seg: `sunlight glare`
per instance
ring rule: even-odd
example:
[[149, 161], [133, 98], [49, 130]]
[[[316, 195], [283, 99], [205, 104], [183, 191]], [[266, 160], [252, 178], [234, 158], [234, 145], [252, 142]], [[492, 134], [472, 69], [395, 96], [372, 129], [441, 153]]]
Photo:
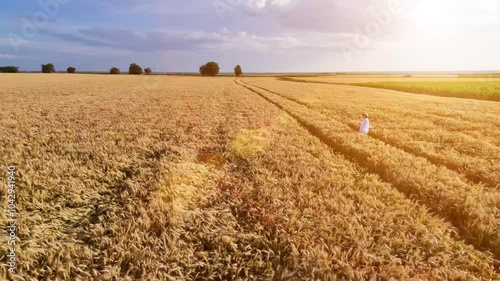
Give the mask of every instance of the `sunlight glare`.
[[443, 26], [455, 23], [459, 20], [453, 12], [453, 6], [447, 1], [441, 1], [421, 0], [416, 5], [413, 11], [413, 17], [416, 22], [420, 25], [425, 26], [434, 26], [436, 25]]

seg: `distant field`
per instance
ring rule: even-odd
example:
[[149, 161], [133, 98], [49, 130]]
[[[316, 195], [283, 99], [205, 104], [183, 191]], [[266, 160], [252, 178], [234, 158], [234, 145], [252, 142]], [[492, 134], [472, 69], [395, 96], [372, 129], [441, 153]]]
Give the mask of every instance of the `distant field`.
[[457, 76], [460, 78], [500, 78], [500, 73], [495, 73], [491, 74], [461, 74]]
[[[5, 265], [0, 268], [0, 280], [500, 280], [500, 185], [500, 108], [497, 102], [429, 96], [362, 87], [279, 81], [274, 77], [209, 77], [43, 74], [0, 75], [0, 181], [6, 182], [7, 166], [16, 165], [16, 199], [18, 247], [17, 276], [10, 276]], [[360, 113], [369, 111], [373, 128], [368, 136], [358, 135]], [[8, 247], [0, 247], [1, 263], [5, 264]], [[3, 206], [7, 206], [6, 189], [0, 189]], [[0, 220], [7, 221], [7, 212], [0, 212]], [[7, 246], [6, 234], [0, 240]]]
[[[404, 75], [355, 75], [348, 74], [344, 75], [328, 75], [304, 76], [297, 76], [285, 75], [278, 77], [282, 80], [306, 82], [328, 83], [341, 84], [361, 83], [376, 82], [394, 82], [399, 81], [403, 82], [410, 81], [454, 81], [458, 79], [458, 75], [415, 75], [411, 77], [404, 77]], [[478, 78], [470, 78], [467, 80], [475, 80]]]
[[418, 94], [423, 94], [439, 96], [478, 99], [483, 100], [500, 101], [500, 78], [475, 76], [460, 78], [456, 76], [436, 75], [429, 76], [421, 75], [410, 77], [406, 77], [394, 75], [348, 75], [344, 76], [329, 76], [307, 77], [296, 78], [294, 77], [281, 77], [280, 80], [296, 82], [327, 84], [341, 84], [366, 87], [388, 89]]
[[418, 82], [383, 82], [361, 83], [354, 83], [350, 85], [367, 87], [388, 89], [413, 93], [449, 97], [453, 97], [477, 99], [483, 100], [500, 101], [500, 81], [422, 81]]

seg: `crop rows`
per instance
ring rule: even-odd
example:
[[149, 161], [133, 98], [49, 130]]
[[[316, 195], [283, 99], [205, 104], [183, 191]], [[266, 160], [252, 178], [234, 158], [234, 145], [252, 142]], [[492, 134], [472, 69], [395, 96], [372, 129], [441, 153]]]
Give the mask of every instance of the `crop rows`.
[[[1, 140], [2, 169], [9, 163], [17, 166], [20, 173], [18, 186], [19, 238], [17, 275], [8, 275], [10, 279], [29, 278], [43, 280], [62, 280], [89, 279], [110, 280], [117, 278], [132, 280], [212, 278], [237, 276], [241, 271], [249, 276], [267, 276], [276, 270], [278, 256], [272, 251], [273, 245], [257, 222], [248, 217], [241, 224], [236, 214], [243, 213], [236, 204], [226, 202], [218, 190], [225, 173], [216, 167], [225, 163], [222, 154], [227, 142], [235, 138], [240, 130], [263, 124], [267, 117], [255, 113], [255, 106], [250, 103], [240, 104], [245, 98], [229, 79], [228, 87], [218, 82], [206, 83], [201, 87], [192, 86], [190, 79], [178, 81], [172, 79], [160, 82], [150, 89], [137, 90], [143, 81], [119, 77], [112, 80], [78, 84], [83, 76], [65, 84], [59, 84], [55, 90], [51, 87], [57, 80], [32, 90], [4, 91], [3, 96], [1, 126], [4, 134]], [[245, 254], [233, 255], [231, 247], [235, 242]], [[0, 275], [6, 279], [7, 269], [2, 266]], [[242, 224], [253, 225], [243, 229]]]
[[434, 212], [445, 218], [460, 229], [463, 237], [468, 242], [492, 252], [498, 257], [500, 253], [500, 239], [498, 226], [500, 222], [500, 193], [489, 190], [479, 185], [473, 185], [461, 180], [458, 174], [445, 168], [434, 165], [425, 159], [403, 151], [376, 139], [364, 137], [354, 133], [352, 129], [347, 124], [339, 122], [296, 102], [276, 94], [257, 88], [252, 89], [291, 114], [306, 126], [312, 132], [335, 149], [366, 168], [371, 172], [378, 174], [382, 179], [393, 184], [397, 188], [408, 196], [415, 199], [428, 207]]
[[351, 85], [366, 87], [388, 89], [412, 93], [433, 95], [437, 96], [452, 97], [467, 98], [496, 101], [500, 101], [500, 82], [496, 81], [429, 81], [421, 82], [385, 82], [363, 83], [356, 83]]
[[[468, 128], [456, 119], [432, 116], [429, 111], [435, 111], [436, 106], [450, 108], [456, 105], [452, 102], [439, 104], [432, 107], [427, 106], [428, 101], [410, 97], [405, 100], [391, 94], [373, 93], [359, 91], [352, 97], [353, 87], [319, 85], [312, 87], [306, 84], [269, 81], [259, 81], [257, 85], [263, 85], [273, 91], [283, 93], [288, 97], [325, 115], [340, 122], [349, 124], [352, 130], [358, 130], [360, 112], [366, 111], [373, 113], [371, 120], [375, 126], [370, 135], [394, 146], [413, 154], [424, 157], [435, 164], [444, 166], [464, 174], [468, 180], [478, 183], [482, 182], [491, 187], [496, 187], [500, 182], [500, 150], [496, 144], [487, 141], [488, 136], [500, 138], [499, 131], [494, 129], [498, 120], [489, 118], [488, 114], [494, 114], [495, 107], [481, 107], [481, 112], [477, 112], [473, 106], [464, 115], [475, 115], [477, 119], [484, 119], [479, 128]], [[474, 137], [464, 133], [464, 129], [472, 130], [476, 133], [482, 133], [481, 137]], [[345, 99], [345, 95], [350, 95], [349, 100]], [[476, 122], [464, 122], [475, 124]]]
[[[322, 280], [334, 276], [355, 280], [372, 276], [374, 272], [380, 272], [379, 277], [386, 279], [390, 277], [403, 278], [439, 279], [452, 278], [462, 279], [475, 278], [454, 269], [450, 271], [451, 264], [445, 265], [449, 261], [457, 262], [461, 259], [453, 254], [457, 238], [453, 229], [447, 223], [435, 218], [422, 208], [405, 198], [390, 185], [382, 183], [372, 175], [362, 175], [353, 164], [335, 154], [317, 138], [304, 129], [299, 127], [297, 121], [285, 116], [282, 122], [271, 131], [278, 133], [270, 135], [269, 147], [257, 157], [250, 157], [246, 159], [254, 168], [256, 175], [260, 180], [256, 192], [262, 202], [268, 202], [274, 206], [276, 220], [282, 224], [285, 235], [293, 241], [295, 259], [287, 261], [292, 264], [291, 268], [310, 268], [305, 272], [317, 272], [312, 276], [301, 276], [302, 279], [318, 278]], [[438, 250], [429, 256], [429, 249]], [[470, 249], [460, 253], [477, 252]], [[448, 244], [443, 248], [435, 246]], [[457, 249], [464, 249], [462, 244]]]
[[[0, 89], [3, 99], [0, 105], [0, 128], [4, 133], [0, 139], [1, 170], [7, 163], [16, 165], [19, 171], [18, 196], [19, 220], [18, 275], [7, 275], [6, 267], [0, 267], [0, 277], [13, 279], [60, 280], [195, 280], [220, 279], [364, 280], [372, 278], [481, 280], [496, 279], [499, 263], [492, 254], [476, 249], [462, 240], [464, 229], [489, 235], [487, 204], [496, 202], [491, 198], [471, 211], [471, 216], [487, 214], [481, 224], [460, 225], [460, 236], [452, 225], [431, 213], [396, 189], [400, 182], [392, 180], [369, 165], [380, 160], [372, 157], [363, 162], [346, 151], [341, 141], [352, 140], [350, 151], [360, 150], [364, 141], [342, 123], [334, 133], [321, 119], [323, 115], [296, 103], [256, 88], [239, 86], [229, 78], [163, 77], [144, 88], [140, 77], [72, 76], [71, 81], [59, 82], [57, 75], [46, 75], [44, 84]], [[437, 196], [420, 195], [423, 188], [414, 192], [415, 198], [436, 200]], [[450, 188], [442, 187], [440, 198], [449, 199]], [[474, 186], [463, 186], [477, 191], [481, 200], [486, 193]], [[462, 190], [456, 196], [470, 195], [466, 191]], [[457, 199], [455, 211], [463, 207]], [[330, 142], [334, 135], [337, 145]]]
[[310, 83], [348, 85], [378, 89], [387, 89], [416, 94], [446, 97], [472, 99], [494, 101], [500, 101], [500, 80], [497, 75], [431, 75], [427, 76], [423, 75], [417, 75], [413, 77], [407, 77], [400, 75], [335, 75], [331, 76], [303, 77], [282, 77], [280, 80]]

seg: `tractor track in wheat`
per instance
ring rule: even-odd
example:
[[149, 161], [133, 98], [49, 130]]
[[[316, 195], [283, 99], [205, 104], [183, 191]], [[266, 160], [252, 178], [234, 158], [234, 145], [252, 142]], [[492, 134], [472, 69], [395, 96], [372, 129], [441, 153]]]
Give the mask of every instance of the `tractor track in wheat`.
[[[500, 239], [497, 227], [500, 221], [498, 214], [498, 193], [484, 195], [484, 198], [489, 198], [493, 206], [489, 206], [493, 213], [489, 219], [490, 231], [485, 231], [482, 227], [474, 225], [477, 218], [482, 216], [479, 212], [475, 214], [469, 214], [475, 209], [462, 199], [456, 197], [444, 181], [435, 183], [435, 186], [444, 186], [447, 194], [430, 194], [424, 190], [419, 190], [420, 184], [415, 182], [416, 175], [407, 175], [402, 179], [398, 179], [398, 171], [392, 171], [374, 160], [370, 160], [370, 153], [349, 145], [346, 141], [325, 132], [322, 128], [311, 123], [299, 113], [294, 112], [279, 102], [254, 89], [252, 85], [237, 79], [235, 83], [258, 95], [287, 113], [309, 132], [331, 148], [369, 172], [375, 174], [411, 199], [413, 199], [429, 208], [434, 213], [446, 219], [459, 229], [462, 238], [468, 243], [473, 245], [480, 250], [491, 251], [498, 260], [500, 256], [500, 250], [499, 246]], [[404, 151], [382, 141], [381, 145], [383, 145], [393, 152], [397, 151], [399, 155], [411, 160], [407, 161], [417, 160], [427, 165], [434, 170], [438, 170], [442, 173], [457, 176], [455, 172], [436, 165], [426, 159]], [[261, 87], [255, 87], [305, 108], [306, 111], [313, 111], [308, 106], [287, 97]], [[470, 185], [457, 178], [454, 183], [463, 188], [472, 189]], [[460, 190], [468, 196], [475, 192]], [[441, 206], [434, 204], [427, 199], [437, 202], [442, 202]], [[487, 192], [480, 187], [474, 186], [483, 192]], [[397, 167], [397, 164], [392, 164], [392, 167]], [[455, 204], [461, 204], [458, 208]], [[453, 205], [455, 210], [451, 211]]]

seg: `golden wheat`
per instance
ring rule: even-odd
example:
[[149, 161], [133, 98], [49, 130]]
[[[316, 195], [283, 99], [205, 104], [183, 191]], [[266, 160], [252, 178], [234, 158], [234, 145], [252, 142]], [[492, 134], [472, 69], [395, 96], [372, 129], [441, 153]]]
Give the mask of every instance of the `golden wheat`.
[[[353, 119], [331, 121], [325, 104], [306, 103], [310, 108], [253, 86], [240, 86], [231, 78], [110, 76], [100, 75], [24, 75], [0, 75], [0, 131], [0, 169], [5, 172], [8, 165], [15, 165], [19, 171], [17, 187], [18, 206], [18, 270], [14, 276], [2, 265], [0, 277], [21, 280], [258, 280], [266, 279], [321, 280], [365, 280], [370, 278], [412, 280], [492, 280], [498, 277], [498, 261], [488, 250], [497, 253], [494, 223], [498, 221], [498, 195], [495, 190], [463, 182], [459, 173], [436, 167], [426, 160], [384, 143], [382, 139], [360, 138], [349, 126]], [[0, 255], [4, 260], [7, 247], [0, 247]], [[422, 174], [409, 173], [411, 167]], [[3, 211], [0, 219], [7, 220]]]
[[[432, 164], [427, 159], [412, 154], [374, 138], [361, 136], [346, 124], [333, 119], [318, 111], [310, 108], [294, 99], [287, 98], [287, 94], [282, 94], [246, 85], [251, 89], [291, 114], [313, 133], [330, 145], [354, 161], [358, 162], [370, 171], [379, 175], [386, 181], [392, 183], [403, 192], [420, 201], [437, 213], [442, 215], [463, 231], [465, 239], [478, 246], [487, 248], [498, 256], [500, 252], [500, 235], [498, 226], [500, 222], [500, 193], [496, 190], [489, 190], [480, 185], [471, 184], [461, 179], [459, 174], [443, 167]], [[283, 87], [283, 82], [275, 82]]]

